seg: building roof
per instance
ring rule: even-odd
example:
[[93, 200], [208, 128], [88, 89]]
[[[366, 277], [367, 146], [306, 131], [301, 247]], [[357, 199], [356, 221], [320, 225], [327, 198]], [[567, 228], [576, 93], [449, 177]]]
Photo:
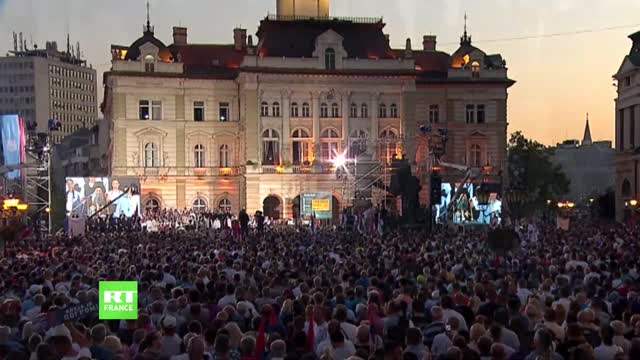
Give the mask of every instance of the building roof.
[[233, 44], [226, 45], [210, 44], [197, 44], [177, 45], [173, 44], [168, 47], [175, 54], [179, 61], [187, 65], [211, 65], [238, 68], [242, 62], [246, 51], [244, 50], [236, 50]]
[[632, 64], [636, 66], [640, 66], [640, 31], [637, 32], [632, 34], [628, 36], [632, 41], [632, 46], [628, 57]]
[[155, 37], [153, 28], [148, 22], [143, 32], [143, 36], [137, 39], [127, 48], [127, 52], [125, 56], [124, 60], [138, 60], [141, 54], [140, 47], [146, 43], [150, 43], [157, 47], [159, 50], [158, 56], [164, 61], [173, 61], [174, 56], [164, 43], [160, 40]]
[[392, 59], [396, 56], [391, 49], [383, 32], [384, 24], [380, 18], [378, 22], [368, 21], [358, 21], [358, 19], [336, 18], [323, 20], [311, 19], [302, 19], [280, 20], [276, 18], [267, 17], [261, 21], [257, 34], [259, 39], [258, 48], [258, 55], [276, 57], [311, 58], [315, 49], [316, 38], [331, 29], [343, 37], [343, 46], [347, 53], [347, 58], [367, 58]]
[[593, 143], [592, 140], [591, 136], [589, 123], [588, 114], [587, 115], [586, 122], [584, 132], [582, 143], [582, 145], [590, 145]]

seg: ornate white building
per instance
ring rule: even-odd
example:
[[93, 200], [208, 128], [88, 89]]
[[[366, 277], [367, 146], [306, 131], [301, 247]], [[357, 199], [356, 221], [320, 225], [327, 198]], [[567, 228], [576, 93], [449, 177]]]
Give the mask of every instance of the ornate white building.
[[632, 41], [632, 46], [630, 52], [624, 59], [614, 78], [617, 82], [617, 97], [615, 101], [616, 111], [615, 116], [616, 146], [616, 215], [618, 222], [628, 218], [636, 209], [630, 208], [631, 200], [640, 201], [640, 188], [638, 182], [638, 173], [640, 169], [640, 106], [640, 31], [628, 36]]
[[[506, 157], [506, 114], [507, 90], [514, 82], [507, 77], [507, 69], [500, 55], [488, 55], [473, 46], [465, 28], [460, 47], [452, 56], [436, 50], [436, 36], [425, 36], [422, 49], [414, 51], [408, 38], [406, 49], [392, 49], [381, 18], [326, 18], [330, 2], [323, 0], [280, 0], [277, 15], [269, 15], [260, 22], [255, 45], [244, 29], [234, 29], [234, 43], [229, 45], [188, 44], [186, 28], [174, 27], [173, 45], [167, 46], [155, 37], [152, 26], [147, 22], [143, 35], [129, 47], [112, 45], [112, 69], [105, 74], [105, 117], [112, 122], [111, 175], [140, 176], [144, 201], [148, 206], [216, 208], [237, 212], [242, 207], [251, 212], [262, 209], [270, 216], [291, 217], [297, 213], [298, 195], [303, 192], [327, 191], [334, 195], [334, 210], [351, 203], [357, 189], [363, 190], [376, 202], [385, 201], [385, 192], [369, 185], [390, 180], [387, 165], [392, 157], [406, 154], [423, 182], [423, 202], [427, 201], [427, 139], [418, 129], [423, 125], [448, 129], [447, 160], [477, 166], [492, 164], [494, 175], [486, 180], [497, 182]], [[337, 176], [332, 160], [342, 155], [349, 159], [349, 176]], [[455, 179], [460, 174], [444, 174]]]

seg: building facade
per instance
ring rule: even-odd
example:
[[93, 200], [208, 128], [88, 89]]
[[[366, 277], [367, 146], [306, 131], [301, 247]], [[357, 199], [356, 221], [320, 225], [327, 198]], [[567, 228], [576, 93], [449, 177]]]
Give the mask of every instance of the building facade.
[[630, 205], [640, 199], [639, 171], [640, 171], [640, 52], [640, 31], [629, 36], [632, 42], [631, 50], [624, 59], [614, 78], [617, 82], [617, 97], [615, 101], [615, 122], [616, 174], [615, 178], [616, 186], [616, 217], [619, 222], [629, 218], [638, 209], [633, 209]]
[[614, 188], [615, 181], [611, 174], [615, 173], [615, 151], [612, 147], [611, 141], [592, 141], [588, 118], [587, 117], [582, 141], [574, 140], [567, 140], [555, 147], [552, 161], [560, 166], [562, 170], [570, 181], [570, 190], [565, 200], [569, 200], [581, 205], [588, 205], [594, 199]]
[[17, 45], [8, 57], [0, 57], [0, 114], [19, 114], [25, 121], [37, 123], [37, 131], [42, 132], [48, 131], [48, 119], [60, 120], [61, 128], [52, 134], [53, 143], [58, 143], [66, 136], [83, 127], [91, 127], [96, 123], [98, 111], [97, 106], [96, 71], [87, 65], [86, 62], [71, 52], [69, 48], [64, 52], [58, 50], [56, 42], [47, 42], [45, 49], [26, 49], [26, 44]]
[[[296, 9], [313, 9], [314, 3], [319, 13], [293, 12], [284, 1], [278, 2], [279, 14], [266, 16], [259, 24], [256, 45], [245, 29], [234, 29], [232, 45], [198, 45], [188, 43], [186, 28], [174, 27], [173, 45], [166, 46], [154, 36], [153, 28], [148, 21], [142, 37], [129, 46], [112, 46], [112, 70], [105, 74], [105, 118], [112, 124], [111, 174], [137, 176], [142, 179], [143, 202], [149, 206], [215, 208], [236, 212], [243, 207], [249, 211], [262, 210], [269, 216], [291, 218], [298, 214], [299, 194], [306, 192], [328, 192], [333, 194], [334, 215], [342, 207], [353, 203], [356, 193], [364, 189], [375, 204], [387, 201], [385, 192], [369, 185], [389, 181], [388, 165], [394, 157], [407, 156], [426, 187], [430, 171], [428, 137], [420, 129], [426, 127], [448, 129], [447, 155], [444, 160], [479, 167], [491, 163], [496, 175], [505, 167], [507, 90], [514, 82], [508, 78], [505, 63], [499, 55], [488, 55], [473, 46], [465, 28], [459, 50], [451, 55], [436, 50], [436, 37], [425, 35], [422, 48], [414, 51], [408, 38], [405, 49], [392, 49], [381, 18], [328, 18], [321, 14], [330, 4], [317, 0], [296, 0]], [[341, 159], [347, 159], [346, 175], [334, 165]], [[453, 178], [461, 175], [445, 173]]]

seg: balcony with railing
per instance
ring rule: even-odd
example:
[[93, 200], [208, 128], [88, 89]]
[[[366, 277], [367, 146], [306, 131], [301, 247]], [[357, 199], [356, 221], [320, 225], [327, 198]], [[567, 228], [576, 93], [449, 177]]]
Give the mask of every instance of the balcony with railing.
[[290, 15], [286, 15], [270, 14], [267, 16], [267, 20], [272, 21], [327, 21], [346, 22], [364, 24], [375, 24], [384, 22], [382, 17], [348, 17], [326, 16], [310, 16]]

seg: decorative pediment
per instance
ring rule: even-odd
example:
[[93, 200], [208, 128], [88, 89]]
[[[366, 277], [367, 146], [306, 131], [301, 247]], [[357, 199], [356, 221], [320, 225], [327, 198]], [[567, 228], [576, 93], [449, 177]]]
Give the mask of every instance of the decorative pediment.
[[167, 132], [157, 128], [151, 127], [146, 127], [134, 133], [137, 137], [150, 137], [152, 136], [165, 137], [169, 134]]
[[208, 139], [212, 137], [211, 134], [201, 130], [195, 130], [197, 131], [190, 132], [187, 136], [188, 139], [190, 140], [198, 138], [206, 138]]
[[344, 38], [338, 33], [332, 29], [329, 29], [317, 37], [316, 42], [329, 43], [338, 43], [342, 44], [342, 42]]
[[230, 131], [226, 131], [222, 130], [224, 131], [219, 131], [213, 134], [213, 138], [218, 139], [216, 140], [225, 139], [230, 139], [228, 140], [233, 141], [237, 138], [236, 134]]
[[147, 42], [140, 46], [140, 56], [138, 60], [142, 60], [145, 56], [150, 55], [154, 56], [155, 59], [158, 59], [158, 54], [160, 49], [157, 46], [150, 42]]
[[324, 58], [326, 49], [331, 48], [335, 51], [336, 60], [342, 59], [347, 57], [347, 53], [343, 46], [343, 37], [338, 33], [331, 29], [330, 29], [317, 37], [315, 43], [315, 48], [313, 53], [313, 57]]
[[479, 131], [475, 130], [468, 134], [469, 139], [470, 138], [487, 138], [487, 135]]

